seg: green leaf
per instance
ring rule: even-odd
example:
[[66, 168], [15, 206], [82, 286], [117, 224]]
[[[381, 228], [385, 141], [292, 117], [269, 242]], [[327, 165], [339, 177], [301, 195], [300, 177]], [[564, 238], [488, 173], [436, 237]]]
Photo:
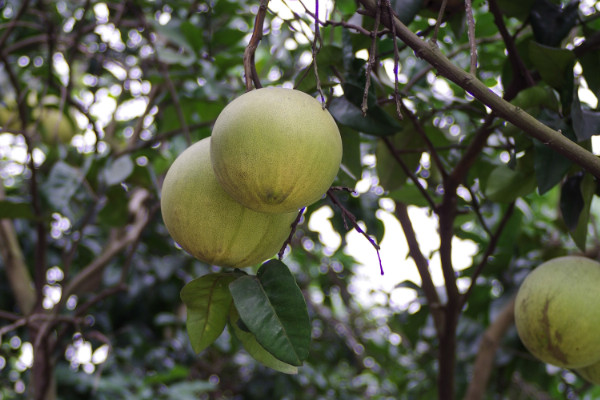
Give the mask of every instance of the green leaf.
[[535, 189], [536, 183], [534, 174], [529, 174], [516, 169], [514, 170], [506, 165], [502, 165], [495, 168], [489, 175], [484, 192], [487, 198], [492, 201], [506, 203], [511, 202], [530, 193]]
[[347, 127], [340, 127], [340, 132], [342, 137], [343, 151], [341, 170], [345, 174], [340, 174], [341, 176], [346, 175], [350, 178], [346, 180], [350, 183], [348, 186], [353, 186], [357, 181], [361, 179], [362, 171], [360, 144], [361, 143], [359, 133]]
[[252, 333], [243, 329], [239, 326], [243, 324], [235, 307], [231, 307], [229, 318], [230, 325], [233, 330], [234, 334], [242, 344], [248, 353], [257, 361], [268, 367], [283, 373], [290, 374], [298, 374], [298, 367], [286, 363], [279, 360], [261, 346], [256, 339], [255, 335]]
[[514, 17], [520, 20], [525, 20], [529, 15], [532, 7], [535, 0], [522, 0], [518, 1], [512, 0], [497, 0], [498, 5], [503, 14], [508, 17]]
[[563, 185], [561, 190], [560, 205], [561, 213], [564, 221], [574, 241], [581, 250], [585, 251], [590, 209], [591, 203], [595, 190], [595, 182], [593, 178], [590, 174], [579, 173], [568, 178]]
[[337, 97], [332, 100], [328, 109], [337, 122], [363, 133], [376, 136], [386, 136], [393, 135], [401, 129], [401, 124], [378, 106], [370, 107], [366, 116], [363, 116], [361, 109], [349, 101], [344, 97]]
[[399, 189], [391, 191], [387, 196], [395, 200], [399, 201], [408, 205], [414, 205], [420, 207], [426, 207], [430, 205], [420, 190], [413, 184], [406, 184]]
[[534, 41], [529, 41], [529, 56], [531, 61], [545, 82], [554, 88], [559, 90], [566, 86], [570, 79], [572, 82], [573, 76], [572, 70], [575, 60], [575, 56], [570, 50], [553, 48], [541, 44]]
[[412, 22], [414, 18], [422, 8], [424, 3], [422, 0], [394, 0], [391, 4], [393, 9], [400, 20], [403, 24], [408, 25]]
[[561, 42], [568, 34], [576, 23], [578, 18], [578, 9], [579, 1], [572, 2], [563, 8], [548, 0], [535, 0], [530, 13], [530, 20], [533, 32], [535, 37], [538, 42], [548, 46], [559, 46]]
[[134, 164], [129, 155], [125, 155], [113, 160], [109, 160], [103, 172], [104, 182], [109, 186], [122, 183], [130, 176], [134, 169]]
[[186, 40], [190, 45], [196, 52], [201, 51], [204, 45], [203, 32], [201, 28], [188, 21], [183, 21], [180, 26], [180, 29]]
[[534, 140], [535, 154], [535, 172], [539, 194], [543, 194], [545, 193], [561, 181], [573, 163], [568, 159], [548, 146], [537, 140]]
[[8, 200], [0, 200], [0, 219], [6, 218], [13, 219], [33, 219], [34, 217], [31, 204], [27, 203], [15, 202]]
[[288, 364], [299, 366], [308, 357], [311, 334], [311, 327], [305, 302], [302, 294], [293, 276], [285, 264], [278, 260], [269, 260], [258, 269], [257, 276], [244, 276], [232, 282], [229, 286], [236, 308], [242, 320], [254, 335], [259, 343], [276, 358]]
[[47, 179], [42, 185], [43, 192], [49, 203], [56, 209], [62, 211], [69, 203], [74, 194], [77, 192], [83, 179], [83, 173], [78, 169], [62, 161], [58, 161], [52, 168]]
[[185, 379], [189, 376], [190, 372], [189, 368], [181, 365], [176, 365], [169, 370], [165, 372], [159, 373], [153, 375], [149, 375], [144, 378], [143, 382], [150, 385], [161, 384], [167, 384], [181, 380]]
[[583, 109], [578, 97], [577, 93], [574, 93], [572, 106], [571, 107], [571, 112], [573, 128], [579, 142], [589, 139], [595, 135], [600, 135], [600, 112], [595, 112], [587, 109]]
[[180, 296], [187, 308], [187, 329], [192, 347], [197, 354], [214, 342], [221, 334], [225, 327], [232, 302], [232, 298], [228, 288], [229, 284], [244, 274], [236, 273], [218, 273], [205, 275], [186, 284], [182, 290]]
[[[384, 141], [380, 139], [377, 143], [376, 154], [376, 158], [377, 162], [376, 167], [381, 186], [385, 189], [391, 191], [401, 187], [407, 182], [407, 175]], [[394, 149], [402, 153], [397, 155], [411, 172], [415, 172], [419, 165], [422, 153], [419, 149], [424, 148], [424, 142], [420, 134], [414, 130], [412, 124], [407, 124], [406, 127], [399, 132], [390, 139]]]
[[564, 183], [561, 189], [560, 207], [564, 222], [568, 229], [572, 231], [577, 227], [580, 215], [584, 206], [584, 200], [580, 189], [583, 178], [583, 174], [579, 173], [568, 178]]
[[589, 88], [595, 95], [595, 96], [600, 98], [600, 74], [597, 72], [600, 71], [600, 51], [591, 51], [583, 54], [579, 59], [583, 71], [583, 75], [587, 83]]
[[576, 229], [570, 234], [581, 251], [586, 251], [586, 243], [590, 218], [590, 213], [591, 205], [596, 188], [596, 183], [592, 175], [586, 173], [581, 184], [581, 191], [584, 202], [584, 205], [580, 215]]

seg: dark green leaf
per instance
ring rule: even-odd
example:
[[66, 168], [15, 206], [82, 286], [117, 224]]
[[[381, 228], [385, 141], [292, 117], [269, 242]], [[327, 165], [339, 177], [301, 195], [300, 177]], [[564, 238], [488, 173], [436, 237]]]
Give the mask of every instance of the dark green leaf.
[[529, 15], [532, 7], [535, 0], [524, 0], [520, 1], [510, 0], [497, 0], [498, 5], [505, 16], [517, 18], [521, 20], [525, 20]]
[[559, 46], [561, 42], [569, 33], [577, 21], [579, 1], [572, 2], [563, 8], [549, 0], [535, 0], [530, 13], [530, 18], [531, 24], [535, 37], [538, 42], [547, 46]]
[[246, 326], [239, 317], [239, 315], [235, 307], [232, 307], [230, 313], [230, 326], [232, 327], [234, 334], [242, 344], [248, 353], [256, 360], [268, 367], [287, 374], [297, 374], [299, 368], [279, 360], [261, 346], [256, 339], [255, 335], [248, 330], [241, 328]]
[[595, 135], [600, 135], [600, 112], [591, 111], [583, 108], [579, 100], [577, 93], [573, 94], [573, 103], [571, 109], [572, 122], [574, 131], [577, 136], [577, 141], [583, 141], [589, 139]]
[[0, 200], [0, 219], [6, 218], [11, 219], [30, 219], [34, 218], [31, 204], [27, 203], [15, 202], [8, 200]]
[[571, 51], [564, 49], [559, 49], [543, 45], [534, 41], [529, 41], [529, 57], [531, 61], [540, 74], [542, 78], [546, 83], [559, 91], [566, 86], [569, 80], [572, 80], [572, 71], [575, 60], [575, 57]]
[[203, 33], [202, 29], [188, 21], [182, 21], [180, 28], [182, 33], [185, 37], [190, 46], [197, 52], [201, 50], [204, 44], [204, 40]]
[[[376, 149], [377, 171], [381, 186], [385, 189], [390, 191], [395, 190], [403, 186], [407, 180], [407, 175], [395, 156], [384, 140], [378, 140]], [[397, 156], [404, 164], [410, 172], [414, 173], [418, 169], [424, 145], [424, 142], [421, 136], [414, 129], [412, 125], [406, 124], [405, 128], [389, 139], [392, 145], [394, 150], [398, 152]]]
[[562, 185], [560, 201], [560, 207], [563, 219], [568, 229], [572, 231], [577, 227], [580, 215], [583, 209], [585, 203], [583, 197], [581, 189], [581, 183], [583, 179], [583, 174], [579, 173], [568, 178]]
[[[594, 93], [597, 98], [600, 98], [600, 74], [597, 72], [600, 71], [600, 51], [590, 51], [585, 53], [579, 57], [579, 61], [582, 67], [584, 77], [587, 83], [590, 90]], [[595, 34], [598, 35], [597, 31]]]
[[585, 175], [581, 184], [581, 191], [584, 202], [584, 205], [580, 215], [576, 229], [570, 233], [580, 250], [584, 252], [586, 251], [586, 246], [588, 231], [590, 220], [590, 213], [592, 200], [596, 189], [596, 182], [591, 174], [585, 174]]
[[192, 281], [185, 285], [180, 294], [182, 300], [187, 308], [187, 329], [192, 347], [197, 354], [214, 342], [221, 334], [226, 324], [231, 306], [232, 298], [227, 285], [238, 278], [243, 275], [239, 273], [216, 273], [203, 276]]
[[375, 106], [369, 109], [366, 116], [363, 116], [361, 109], [353, 104], [344, 97], [337, 97], [332, 100], [329, 106], [329, 111], [339, 124], [349, 127], [366, 134], [377, 136], [387, 136], [392, 135], [401, 129], [401, 125], [392, 117], [379, 107]]
[[561, 192], [560, 207], [564, 222], [568, 228], [573, 239], [579, 248], [585, 252], [591, 202], [596, 188], [596, 183], [593, 177], [589, 174], [585, 174], [582, 172], [568, 178], [563, 185]]
[[488, 178], [484, 193], [489, 200], [506, 203], [511, 202], [530, 193], [535, 189], [536, 183], [534, 174], [523, 172], [517, 169], [514, 170], [504, 164], [494, 169]]
[[412, 22], [414, 18], [422, 8], [424, 4], [422, 0], [395, 0], [391, 3], [393, 9], [400, 20], [403, 24], [408, 25]]
[[534, 140], [535, 152], [535, 171], [539, 193], [544, 194], [561, 181], [573, 163], [568, 159], [548, 146], [543, 144], [537, 140]]
[[420, 207], [425, 207], [430, 205], [420, 190], [413, 184], [407, 184], [398, 189], [389, 192], [387, 196], [395, 200], [399, 201], [408, 205], [414, 205]]
[[361, 179], [362, 171], [360, 144], [361, 143], [359, 133], [347, 127], [343, 126], [339, 128], [342, 137], [343, 149], [343, 153], [341, 171], [349, 177], [349, 186], [353, 187], [356, 182]]
[[289, 364], [299, 366], [308, 356], [311, 332], [309, 317], [302, 293], [297, 285], [295, 280], [285, 264], [277, 260], [270, 260], [262, 265], [257, 272], [257, 276], [244, 276], [232, 282], [229, 286], [236, 308], [241, 318], [262, 346], [279, 360]]

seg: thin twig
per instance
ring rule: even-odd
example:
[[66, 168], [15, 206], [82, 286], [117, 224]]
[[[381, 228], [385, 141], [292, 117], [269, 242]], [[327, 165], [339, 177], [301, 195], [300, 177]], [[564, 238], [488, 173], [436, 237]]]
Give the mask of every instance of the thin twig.
[[252, 90], [252, 85], [253, 83], [255, 88], [262, 88], [256, 69], [255, 60], [255, 52], [263, 36], [263, 26], [268, 6], [269, 0], [261, 0], [260, 6], [256, 15], [253, 32], [248, 45], [244, 52], [243, 61], [245, 76], [246, 90], [248, 91]]
[[434, 163], [444, 178], [448, 175], [444, 165], [433, 143], [432, 143], [416, 115], [402, 103], [402, 110], [409, 118], [416, 131], [417, 131], [422, 138], [426, 145], [429, 153]]
[[380, 269], [381, 275], [384, 275], [384, 272], [380, 255], [380, 246], [376, 243], [374, 239], [367, 234], [358, 224], [355, 216], [341, 204], [339, 200], [336, 198], [331, 189], [326, 192], [328, 197], [332, 202], [332, 203], [338, 207], [342, 213], [343, 220], [346, 227], [348, 229], [346, 222], [346, 218], [349, 219], [353, 227], [367, 239], [375, 249], [377, 253]]
[[409, 254], [415, 263], [421, 280], [421, 285], [429, 306], [431, 310], [437, 333], [441, 335], [443, 324], [443, 315], [441, 303], [429, 269], [429, 262], [422, 252], [413, 227], [408, 211], [406, 203], [395, 202], [395, 214], [402, 227], [407, 243], [409, 250]]
[[325, 97], [321, 87], [321, 84], [319, 76], [318, 71], [317, 55], [322, 45], [322, 41], [320, 33], [319, 24], [319, 1], [315, 0], [314, 35], [314, 39], [312, 45], [312, 50], [313, 66], [316, 83], [317, 90], [321, 98], [322, 107], [325, 108]]
[[470, 72], [472, 75], [476, 75], [477, 61], [477, 50], [475, 34], [475, 22], [473, 14], [472, 0], [465, 0], [465, 7], [467, 20], [468, 30], [468, 38], [471, 49], [470, 54]]
[[167, 65], [163, 63], [159, 63], [161, 73], [162, 73], [164, 78], [176, 111], [177, 116], [182, 128], [185, 137], [188, 145], [191, 145], [192, 141], [188, 125], [180, 103], [178, 94], [174, 84], [170, 76], [169, 71]]
[[378, 30], [380, 22], [381, 12], [381, 0], [377, 0], [377, 7], [375, 17], [375, 24], [374, 29], [371, 33], [371, 39], [372, 37], [371, 46], [369, 52], [369, 59], [367, 63], [366, 70], [366, 80], [364, 90], [363, 98], [361, 108], [364, 117], [365, 116], [368, 108], [368, 97], [371, 81], [371, 74], [373, 67], [375, 63], [375, 58], [377, 39]]
[[[392, 36], [394, 52], [394, 66], [393, 70], [394, 74], [394, 91], [393, 96], [395, 103], [396, 107], [396, 111], [398, 118], [402, 120], [403, 118], [401, 110], [401, 101], [399, 95], [399, 81], [398, 77], [399, 71], [399, 52], [396, 34], [395, 24], [392, 24]], [[388, 11], [390, 15], [394, 15], [390, 0], [384, 0]]]
[[[155, 145], [183, 132], [182, 127], [158, 134], [146, 141], [139, 142], [128, 147], [120, 151], [116, 151], [113, 156], [117, 158], [122, 155], [132, 153]], [[212, 126], [214, 124], [214, 120], [203, 122], [193, 124], [188, 126], [189, 130], [192, 131], [203, 128]]]
[[289, 244], [291, 244], [294, 235], [296, 231], [298, 225], [306, 208], [304, 206], [298, 213], [297, 217], [296, 218], [293, 222], [290, 227], [291, 229], [287, 239], [286, 240], [283, 244], [279, 252], [278, 251], [278, 256], [279, 260], [281, 260], [285, 251], [285, 250]]
[[428, 203], [431, 209], [435, 210], [437, 207], [436, 203], [418, 179], [416, 175], [411, 171], [401, 158], [398, 153], [394, 145], [390, 139], [384, 136], [383, 140], [391, 154], [402, 169], [403, 171], [412, 181]]
[[485, 252], [482, 258], [470, 278], [471, 280], [470, 284], [466, 292], [462, 295], [461, 302], [461, 309], [468, 300], [468, 298], [476, 284], [477, 279], [482, 272], [490, 257], [491, 257], [495, 250], [499, 240], [514, 210], [515, 204], [513, 201], [509, 206], [498, 226], [492, 237], [491, 237]]
[[447, 0], [442, 0], [442, 1], [434, 29], [433, 36], [431, 39], [431, 43], [436, 44], [439, 32], [440, 27], [444, 16], [447, 3]]

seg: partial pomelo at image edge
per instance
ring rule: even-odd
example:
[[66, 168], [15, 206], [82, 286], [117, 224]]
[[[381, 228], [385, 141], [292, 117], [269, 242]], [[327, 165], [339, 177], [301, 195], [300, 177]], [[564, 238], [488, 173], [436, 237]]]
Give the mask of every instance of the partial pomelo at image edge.
[[321, 199], [333, 182], [339, 170], [342, 156], [342, 145], [340, 133], [333, 118], [316, 99], [300, 91], [280, 88], [261, 88], [244, 94], [229, 103], [218, 117], [213, 129], [211, 147], [211, 156], [215, 173], [223, 188], [235, 199], [249, 208], [263, 212], [287, 212], [307, 206]]
[[582, 378], [591, 383], [596, 385], [600, 385], [600, 361], [588, 366], [576, 369], [575, 370]]
[[210, 164], [209, 137], [194, 144], [180, 154], [170, 167], [164, 180], [162, 189], [161, 208], [164, 222], [171, 236], [182, 248], [195, 257], [204, 262], [225, 267], [243, 267], [255, 265], [274, 256], [282, 247], [291, 230], [291, 225], [297, 216], [297, 212], [277, 214], [259, 213], [242, 206], [225, 193], [216, 180]]
[[550, 260], [540, 265], [527, 276], [517, 294], [515, 305], [515, 322], [518, 334], [525, 347], [541, 361], [564, 368], [580, 368], [600, 361], [600, 290], [600, 263], [587, 258], [576, 256], [566, 256]]

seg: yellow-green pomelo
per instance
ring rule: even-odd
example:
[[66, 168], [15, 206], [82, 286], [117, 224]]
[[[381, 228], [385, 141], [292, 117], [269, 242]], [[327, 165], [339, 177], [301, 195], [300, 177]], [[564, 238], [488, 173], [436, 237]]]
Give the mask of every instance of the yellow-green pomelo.
[[213, 128], [211, 143], [211, 155], [214, 171], [221, 185], [232, 197], [249, 208], [263, 212], [276, 213], [294, 211], [318, 201], [329, 188], [338, 172], [342, 155], [342, 143], [338, 128], [333, 118], [316, 99], [300, 91], [281, 88], [262, 88], [243, 94], [225, 107], [218, 117]]
[[0, 127], [5, 131], [13, 133], [18, 130], [22, 130], [22, 125], [19, 117], [18, 112], [10, 107], [11, 103], [8, 107], [4, 107], [0, 104]]
[[280, 249], [288, 236], [297, 213], [271, 214], [259, 213], [245, 207], [233, 200], [218, 184], [211, 166], [210, 157], [210, 138], [206, 138], [192, 145], [179, 155], [168, 170], [162, 186], [161, 209], [164, 222], [171, 236], [182, 248], [195, 257], [204, 262], [225, 267], [242, 267], [254, 265], [274, 256]]
[[581, 368], [574, 370], [578, 373], [587, 381], [591, 383], [596, 385], [600, 385], [600, 362]]
[[41, 108], [36, 107], [32, 112], [32, 116], [39, 121], [38, 128], [42, 136], [46, 143], [51, 144], [57, 141], [65, 144], [69, 144], [76, 132], [74, 123], [69, 116], [61, 112], [60, 108], [48, 107]]
[[578, 368], [588, 366], [600, 360], [600, 263], [590, 259], [578, 256], [566, 256], [553, 259], [543, 263], [531, 272], [523, 282], [517, 294], [515, 306], [515, 320], [518, 333], [524, 345], [534, 356], [547, 363], [566, 368]]

